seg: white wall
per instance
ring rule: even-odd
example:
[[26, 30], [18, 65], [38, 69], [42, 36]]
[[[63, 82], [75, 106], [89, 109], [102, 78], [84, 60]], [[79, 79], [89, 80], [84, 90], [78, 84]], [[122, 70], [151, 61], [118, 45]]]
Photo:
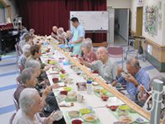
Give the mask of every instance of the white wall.
[[131, 0], [107, 0], [107, 6], [112, 6], [112, 8], [131, 8]]
[[[142, 35], [151, 40], [161, 45], [165, 45], [165, 38], [164, 40], [165, 36], [164, 37], [165, 33], [164, 35], [165, 27], [165, 19], [164, 15], [165, 17], [163, 10], [165, 10], [164, 7], [165, 9], [164, 3], [165, 5], [165, 1], [163, 0], [142, 0], [144, 1], [143, 10], [144, 13], [142, 14], [145, 15], [144, 12], [145, 14], [145, 8], [148, 4], [150, 6], [154, 5], [158, 5], [158, 1], [161, 1], [162, 3], [162, 9], [158, 11], [160, 12], [158, 13], [162, 13], [163, 15], [162, 20], [162, 24], [161, 28], [162, 26], [161, 30], [159, 24], [158, 27], [157, 35], [153, 36], [149, 34], [147, 33], [149, 32], [145, 32], [144, 26], [145, 16], [143, 18], [143, 31]], [[136, 13], [137, 9], [136, 11], [138, 5], [137, 4], [137, 0], [132, 0], [132, 5], [131, 10], [132, 14], [131, 25], [131, 30], [136, 32]]]
[[5, 23], [5, 10], [2, 8], [0, 8], [0, 23]]
[[162, 45], [165, 45], [165, 1], [164, 1], [163, 5], [163, 9], [162, 7], [164, 13], [163, 14], [163, 21], [164, 19], [163, 24], [163, 29], [162, 34], [163, 36]]
[[136, 12], [137, 2], [136, 1], [138, 0], [132, 0], [131, 3], [131, 29], [132, 31], [136, 31]]

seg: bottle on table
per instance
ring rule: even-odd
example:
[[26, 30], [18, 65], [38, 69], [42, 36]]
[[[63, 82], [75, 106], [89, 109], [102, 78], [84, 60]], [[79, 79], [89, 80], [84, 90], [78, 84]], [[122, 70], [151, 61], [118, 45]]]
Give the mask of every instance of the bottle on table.
[[92, 92], [92, 81], [87, 81], [87, 94], [89, 94], [89, 96]]

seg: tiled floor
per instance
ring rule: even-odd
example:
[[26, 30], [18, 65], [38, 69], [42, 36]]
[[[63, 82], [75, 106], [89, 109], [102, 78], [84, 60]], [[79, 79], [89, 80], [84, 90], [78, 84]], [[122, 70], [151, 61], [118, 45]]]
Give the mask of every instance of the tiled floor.
[[[2, 56], [2, 61], [0, 61], [0, 99], [1, 97], [0, 104], [0, 124], [8, 124], [9, 122], [9, 120], [14, 112], [15, 112], [15, 107], [13, 101], [13, 94], [15, 90], [17, 85], [16, 84], [16, 77], [17, 77], [19, 73], [16, 67], [16, 56], [14, 52], [13, 55], [7, 55], [3, 57]], [[142, 67], [145, 68], [145, 69], [152, 79], [154, 76], [163, 75], [165, 78], [165, 73], [160, 73], [148, 62], [147, 61], [145, 62], [142, 61], [142, 57], [140, 57], [139, 60]], [[120, 67], [121, 65], [121, 58], [112, 58], [113, 60], [117, 62]], [[133, 56], [133, 54], [129, 54], [129, 58], [131, 56]], [[121, 44], [116, 42], [117, 46], [118, 45]], [[125, 50], [125, 47], [124, 48]]]
[[14, 93], [17, 86], [16, 83], [16, 78], [18, 75], [19, 74], [17, 69], [16, 66], [16, 58], [15, 51], [14, 53], [2, 57], [2, 61], [0, 61], [0, 99], [1, 97], [0, 106], [0, 123], [3, 124], [9, 124], [9, 121], [11, 117], [15, 111], [15, 107], [13, 101], [13, 93]]

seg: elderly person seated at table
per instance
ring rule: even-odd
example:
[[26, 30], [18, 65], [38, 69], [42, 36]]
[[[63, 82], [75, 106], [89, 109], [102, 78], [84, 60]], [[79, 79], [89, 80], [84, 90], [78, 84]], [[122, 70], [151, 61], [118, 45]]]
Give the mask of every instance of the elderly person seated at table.
[[29, 56], [28, 60], [35, 60], [40, 61], [41, 51], [41, 46], [39, 45], [34, 44], [36, 45], [32, 45], [30, 50], [31, 54], [31, 56]]
[[27, 59], [30, 55], [31, 54], [30, 50], [31, 46], [29, 44], [25, 44], [22, 49], [23, 53], [19, 58], [18, 61], [18, 67], [21, 73], [22, 71], [25, 67], [25, 64]]
[[85, 39], [82, 44], [81, 48], [83, 52], [82, 60], [83, 59], [85, 61], [90, 63], [97, 60], [97, 56], [96, 55], [93, 51], [92, 41], [89, 37], [89, 39]]
[[65, 44], [67, 45], [72, 38], [72, 34], [70, 30], [67, 30], [65, 34], [64, 32], [62, 35], [64, 43]]
[[68, 43], [72, 38], [72, 34], [70, 30], [67, 30], [66, 32], [66, 36]]
[[57, 26], [53, 26], [52, 29], [52, 31], [51, 36], [56, 39], [57, 39], [57, 30], [58, 30]]
[[48, 84], [49, 86], [49, 82], [46, 78], [45, 80], [45, 77], [42, 77], [41, 71], [40, 67], [41, 69], [41, 66], [39, 62], [35, 60], [29, 60], [31, 61], [27, 61], [25, 67], [26, 68], [33, 68], [35, 70], [35, 74], [37, 78], [37, 82], [36, 89], [38, 89], [40, 92], [40, 89], [45, 88]]
[[[20, 76], [21, 82], [21, 84], [19, 84], [14, 94], [14, 97], [17, 102], [18, 102], [20, 95], [21, 92], [26, 88], [34, 88], [38, 89], [36, 87], [37, 83], [36, 74], [37, 74], [33, 68], [28, 68], [24, 69]], [[48, 94], [50, 93], [51, 89], [60, 87], [56, 84], [48, 87], [47, 87], [40, 92], [40, 94], [42, 95], [43, 101], [43, 105], [45, 102], [45, 100]]]
[[29, 31], [30, 36], [34, 36], [35, 34], [35, 30], [31, 28]]
[[31, 57], [30, 55], [27, 61], [32, 60], [36, 60], [40, 62], [41, 66], [41, 73], [45, 73], [50, 67], [51, 66], [46, 66], [45, 64], [41, 62], [40, 58], [41, 54], [41, 46], [36, 44], [32, 46], [31, 47], [31, 51], [30, 49], [31, 53]]
[[40, 117], [39, 112], [43, 109], [43, 105], [40, 103], [42, 103], [42, 99], [36, 89], [32, 88], [26, 88], [21, 92], [19, 100], [20, 105], [20, 109], [17, 112], [12, 123], [15, 124], [53, 124], [53, 121], [57, 121], [61, 119], [62, 119], [62, 112], [60, 111], [55, 111], [49, 116], [45, 118], [46, 117]]
[[57, 39], [59, 42], [60, 43], [64, 44], [65, 43], [66, 33], [65, 33], [63, 28], [61, 26], [57, 31]]
[[22, 38], [19, 42], [19, 47], [22, 49], [25, 44], [27, 44], [32, 45], [33, 43], [32, 42], [32, 38], [29, 33], [25, 33], [22, 37]]
[[127, 93], [128, 98], [129, 98], [134, 101], [136, 102], [135, 96], [136, 98], [137, 92], [138, 92], [141, 85], [145, 87], [146, 90], [149, 90], [150, 78], [148, 74], [146, 73], [144, 69], [140, 67], [140, 64], [138, 60], [134, 58], [129, 58], [126, 63], [127, 73], [125, 73], [124, 76], [122, 72], [124, 72], [123, 69], [119, 69], [118, 74], [118, 78], [119, 76], [118, 80], [113, 83], [113, 85], [117, 85], [115, 84], [118, 83], [125, 84], [126, 85], [126, 89], [128, 94]]
[[36, 81], [36, 74], [34, 70], [35, 69], [29, 68], [25, 69], [24, 69], [21, 74], [20, 77], [21, 82], [18, 86], [14, 94], [14, 97], [17, 102], [18, 102], [20, 94], [25, 88], [30, 87], [34, 88], [35, 87], [37, 82]]
[[79, 60], [80, 62], [81, 63], [86, 66], [90, 68], [99, 72], [99, 73], [102, 77], [104, 79], [108, 82], [106, 83], [112, 83], [112, 81], [116, 79], [117, 73], [117, 67], [116, 63], [115, 63], [112, 61], [111, 60], [108, 53], [107, 49], [104, 47], [100, 47], [96, 50], [98, 51], [96, 52], [98, 60], [91, 63], [89, 63], [80, 58]]

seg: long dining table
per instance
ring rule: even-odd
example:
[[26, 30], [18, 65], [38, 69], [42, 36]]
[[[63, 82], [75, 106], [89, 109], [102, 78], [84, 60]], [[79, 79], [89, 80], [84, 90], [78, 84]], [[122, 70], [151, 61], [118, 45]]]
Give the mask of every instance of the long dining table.
[[[52, 41], [45, 41], [42, 46], [42, 52], [41, 61], [46, 64], [50, 64], [49, 61], [54, 61], [51, 63], [52, 67], [46, 72], [51, 86], [52, 85], [54, 84], [53, 78], [57, 78], [60, 80], [56, 83], [62, 86], [65, 86], [65, 84], [73, 91], [77, 94], [80, 94], [84, 98], [82, 102], [74, 101], [73, 100], [74, 105], [66, 104], [71, 102], [65, 102], [63, 103], [68, 105], [66, 106], [61, 106], [62, 101], [61, 103], [59, 96], [60, 92], [66, 89], [64, 88], [66, 87], [61, 87], [53, 90], [55, 97], [56, 98], [61, 111], [63, 112], [64, 118], [67, 124], [72, 124], [72, 120], [74, 119], [69, 117], [68, 114], [71, 111], [78, 111], [81, 109], [87, 108], [91, 110], [97, 118], [97, 122], [91, 122], [90, 124], [112, 124], [116, 122], [121, 121], [120, 117], [118, 115], [117, 111], [115, 112], [111, 111], [107, 106], [116, 106], [127, 105], [136, 112], [130, 113], [129, 116], [131, 117], [132, 123], [137, 123], [136, 120], [140, 118], [141, 119], [146, 123], [149, 123], [150, 117], [150, 113], [147, 112], [142, 108], [129, 99], [124, 95], [119, 92], [116, 88], [111, 86], [111, 85], [105, 83], [106, 81], [101, 77], [97, 74], [93, 74], [91, 69], [88, 68], [84, 66], [79, 63], [77, 58], [76, 57], [72, 57], [70, 52], [66, 51], [63, 49], [61, 49], [57, 43]], [[82, 76], [75, 71], [76, 70], [72, 68], [73, 66], [78, 68], [79, 73], [82, 73], [86, 75], [90, 78], [91, 78], [94, 84], [99, 84], [97, 85], [92, 85], [92, 93], [88, 94], [86, 90], [84, 91], [79, 91], [77, 85], [78, 82], [87, 82], [87, 79]], [[101, 88], [100, 87], [112, 94], [107, 101], [103, 101], [93, 90], [99, 88], [97, 87]], [[62, 79], [61, 75], [65, 75], [68, 79], [71, 79], [72, 83], [68, 84], [64, 83], [63, 79]], [[56, 73], [52, 71], [52, 69], [54, 65], [58, 68], [58, 67], [64, 71], [65, 71], [65, 74], [61, 73], [60, 71], [56, 72]], [[88, 123], [88, 124], [90, 123], [85, 121], [80, 117], [79, 117], [83, 122], [83, 124]]]

